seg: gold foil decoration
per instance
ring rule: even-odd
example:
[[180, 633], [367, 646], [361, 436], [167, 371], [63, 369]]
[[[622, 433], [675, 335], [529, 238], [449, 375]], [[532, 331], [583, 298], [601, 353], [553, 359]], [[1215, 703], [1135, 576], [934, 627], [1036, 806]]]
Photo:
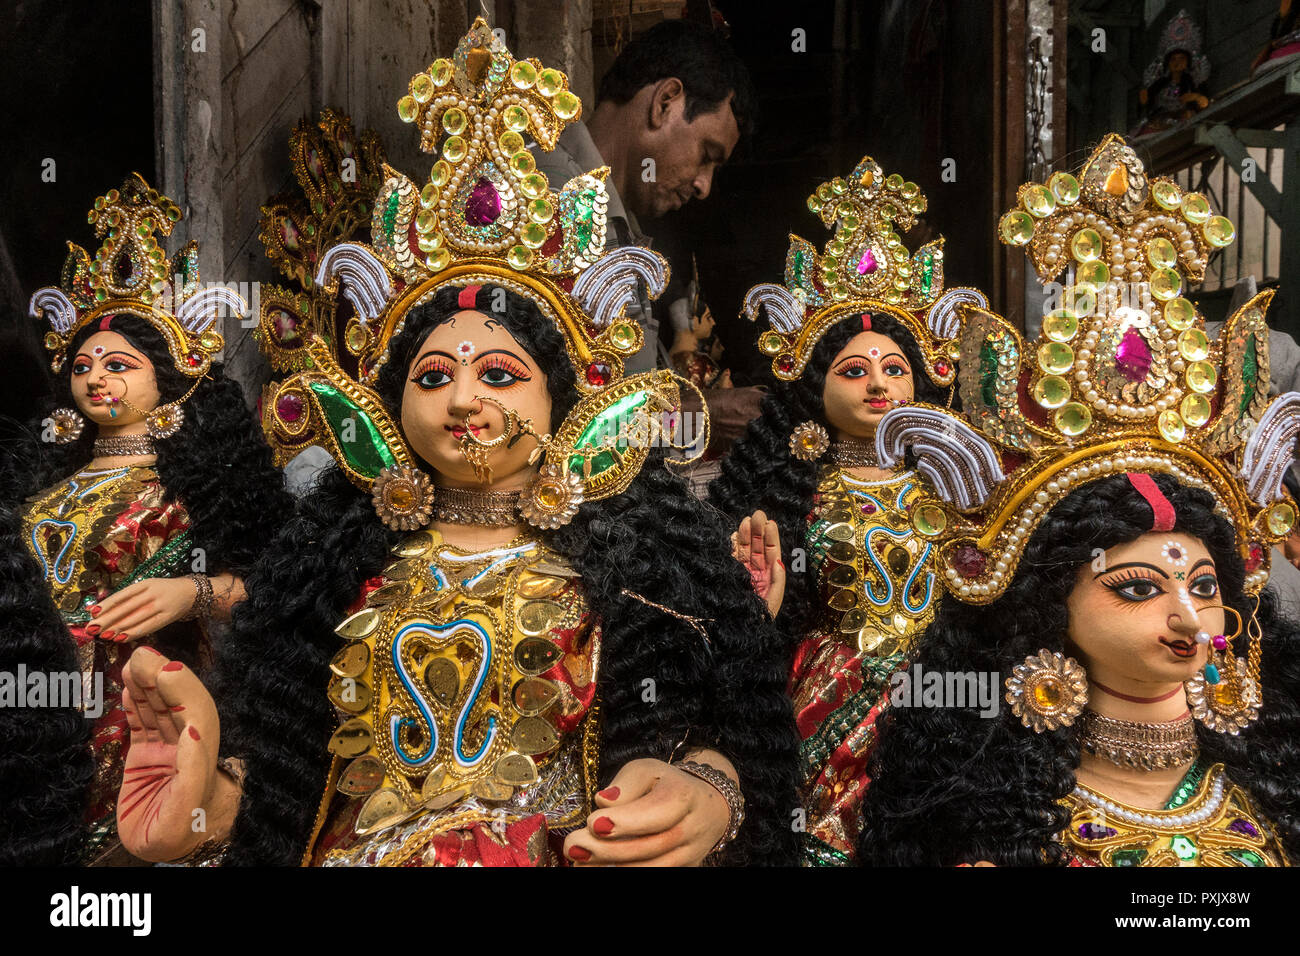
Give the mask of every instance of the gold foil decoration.
[[436, 701], [444, 705], [450, 706], [459, 690], [461, 677], [460, 671], [455, 662], [445, 657], [438, 657], [431, 661], [425, 671], [424, 678], [425, 685]]
[[400, 794], [392, 788], [383, 788], [373, 793], [363, 806], [357, 818], [355, 832], [359, 835], [365, 835], [395, 824], [404, 818], [409, 812]]
[[507, 800], [514, 794], [514, 786], [489, 778], [482, 778], [474, 781], [471, 787], [471, 792], [481, 799], [496, 802]]
[[375, 608], [368, 607], [352, 615], [346, 619], [335, 628], [335, 633], [342, 637], [353, 640], [364, 638], [374, 632], [381, 622], [382, 613]]
[[410, 590], [410, 586], [405, 582], [389, 582], [372, 591], [367, 598], [368, 604], [382, 606], [404, 599]]
[[858, 595], [854, 591], [846, 589], [842, 589], [835, 592], [828, 602], [830, 607], [835, 610], [842, 611], [847, 611], [857, 606], [858, 602]]
[[520, 630], [527, 636], [537, 636], [552, 630], [565, 616], [565, 608], [553, 602], [545, 601], [529, 601], [518, 610], [517, 618]]
[[373, 740], [373, 732], [368, 722], [360, 718], [352, 718], [340, 726], [331, 737], [328, 747], [330, 752], [344, 758], [354, 758], [364, 753], [371, 747]]
[[844, 563], [837, 567], [829, 574], [827, 579], [830, 585], [837, 588], [849, 588], [854, 586], [858, 580], [857, 570], [850, 564]]
[[563, 579], [548, 575], [543, 575], [528, 573], [522, 573], [517, 583], [517, 593], [521, 598], [532, 600], [549, 597], [561, 590], [566, 583]]
[[406, 537], [393, 548], [393, 553], [401, 557], [408, 558], [420, 557], [428, 553], [434, 546], [434, 540], [432, 534], [427, 531], [420, 531]]
[[330, 668], [333, 673], [340, 677], [356, 677], [362, 674], [369, 662], [370, 656], [369, 647], [364, 643], [359, 641], [348, 644], [336, 653], [331, 661]]
[[444, 785], [446, 774], [445, 764], [439, 763], [430, 770], [422, 784], [420, 798], [422, 803], [428, 804], [432, 800], [438, 797]]
[[364, 755], [352, 761], [342, 772], [336, 785], [338, 791], [349, 796], [364, 796], [376, 790], [384, 780], [384, 769], [378, 758], [373, 755]]
[[559, 690], [554, 682], [538, 677], [529, 677], [518, 680], [512, 691], [512, 700], [515, 708], [522, 716], [534, 716], [541, 713], [551, 706], [559, 696]]
[[562, 650], [551, 641], [540, 637], [527, 637], [519, 642], [514, 651], [515, 665], [520, 672], [530, 676], [538, 675], [550, 669], [562, 656]]
[[545, 753], [553, 749], [558, 743], [557, 733], [547, 720], [538, 717], [524, 717], [514, 725], [511, 735], [511, 741], [514, 748], [523, 754], [532, 755]]
[[371, 688], [365, 682], [353, 677], [339, 677], [332, 681], [328, 688], [327, 695], [330, 701], [341, 709], [351, 713], [361, 713], [369, 707], [372, 697]]
[[497, 760], [495, 767], [495, 775], [500, 781], [513, 787], [525, 787], [530, 785], [538, 779], [538, 771], [535, 763], [531, 757], [523, 754], [515, 753], [507, 753]]
[[851, 542], [847, 541], [836, 541], [829, 546], [827, 552], [827, 556], [832, 560], [840, 564], [850, 564], [855, 562], [857, 557], [857, 550]]
[[854, 529], [852, 523], [838, 523], [830, 526], [824, 530], [823, 535], [831, 540], [841, 542], [851, 542], [854, 536]]
[[416, 558], [408, 558], [389, 566], [382, 574], [391, 581], [405, 581], [417, 576], [427, 568], [427, 564], [422, 559]]

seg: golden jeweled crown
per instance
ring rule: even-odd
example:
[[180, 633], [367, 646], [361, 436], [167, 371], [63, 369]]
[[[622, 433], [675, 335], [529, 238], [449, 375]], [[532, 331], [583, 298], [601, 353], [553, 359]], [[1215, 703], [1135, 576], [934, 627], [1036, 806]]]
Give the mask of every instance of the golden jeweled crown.
[[243, 298], [226, 287], [200, 288], [198, 268], [198, 242], [190, 241], [170, 260], [156, 234], [167, 237], [182, 217], [180, 206], [147, 183], [138, 173], [131, 173], [120, 186], [97, 198], [87, 218], [103, 241], [93, 258], [82, 248], [70, 242], [60, 287], [43, 287], [31, 297], [30, 312], [33, 317], [47, 317], [52, 329], [44, 337], [45, 348], [52, 353], [51, 368], [57, 373], [63, 365], [70, 342], [83, 328], [103, 316], [124, 313], [135, 314], [152, 324], [164, 338], [176, 368], [189, 377], [202, 377], [225, 342], [214, 326], [223, 308], [240, 315], [248, 308]]
[[[336, 171], [355, 141], [346, 119], [326, 111], [319, 136], [304, 127], [291, 142], [296, 174], [311, 205], [282, 200], [263, 207], [262, 237], [270, 255], [303, 288], [299, 294], [283, 288], [263, 296], [258, 340], [276, 369], [294, 373], [263, 391], [263, 426], [280, 462], [286, 461], [311, 444], [327, 445], [354, 484], [369, 489], [382, 469], [410, 462], [410, 451], [371, 387], [407, 314], [445, 286], [498, 285], [530, 298], [562, 334], [582, 398], [556, 436], [572, 436], [574, 446], [591, 446], [602, 429], [587, 427], [637, 409], [656, 414], [679, 406], [678, 384], [667, 371], [624, 377], [624, 358], [641, 349], [643, 330], [622, 314], [642, 283], [653, 298], [669, 281], [666, 261], [637, 245], [606, 252], [606, 168], [576, 176], [555, 193], [524, 143], [527, 134], [544, 150], [553, 148], [565, 123], [580, 116], [581, 106], [562, 73], [532, 60], [517, 60], [480, 17], [460, 42], [452, 59], [439, 58], [412, 79], [398, 106], [399, 116], [420, 129], [422, 149], [438, 156], [423, 187], [386, 165], [374, 134], [363, 134], [360, 164], [351, 186], [335, 183]], [[618, 492], [635, 476], [649, 449], [620, 447], [620, 453], [574, 459], [589, 500]], [[354, 239], [368, 215], [370, 244]], [[354, 440], [341, 441], [339, 435], [350, 421]], [[335, 335], [336, 316], [342, 316], [343, 334]], [[355, 358], [355, 376], [343, 367]]]
[[928, 204], [918, 186], [895, 173], [887, 176], [871, 157], [864, 157], [850, 174], [821, 184], [806, 202], [834, 232], [820, 257], [812, 243], [791, 234], [783, 285], [764, 283], [749, 289], [743, 308], [752, 321], [765, 309], [772, 328], [759, 337], [759, 350], [771, 357], [775, 376], [789, 382], [800, 377], [817, 343], [833, 324], [847, 315], [865, 312], [887, 313], [905, 324], [926, 357], [926, 373], [937, 386], [951, 385], [955, 375], [955, 338], [959, 326], [958, 303], [988, 305], [984, 295], [973, 289], [955, 288], [944, 291], [943, 238], [929, 242], [910, 255], [897, 232], [911, 229]]
[[1203, 277], [1209, 251], [1231, 242], [1234, 228], [1197, 193], [1184, 194], [1172, 181], [1148, 178], [1142, 164], [1120, 137], [1109, 135], [1076, 176], [1059, 171], [1044, 185], [1028, 183], [1019, 190], [1019, 207], [1002, 217], [999, 231], [1005, 243], [1028, 246], [1041, 280], [1047, 282], [1066, 272], [1061, 307], [1047, 313], [1038, 340], [1027, 344], [1017, 328], [989, 310], [964, 304], [958, 380], [964, 418], [922, 404], [892, 411], [883, 418], [875, 438], [882, 462], [893, 464], [912, 446], [935, 492], [913, 509], [913, 525], [922, 535], [941, 542], [939, 557], [946, 586], [962, 600], [985, 604], [1002, 592], [1014, 574], [1020, 553], [1042, 516], [1076, 487], [1110, 474], [1160, 471], [1212, 492], [1236, 528], [1251, 590], [1262, 586], [1268, 577], [1268, 545], [1289, 533], [1296, 520], [1295, 506], [1281, 485], [1300, 430], [1300, 394], [1290, 392], [1270, 402], [1266, 310], [1272, 291], [1260, 293], [1237, 310], [1212, 342], [1193, 303], [1181, 295], [1184, 283]]

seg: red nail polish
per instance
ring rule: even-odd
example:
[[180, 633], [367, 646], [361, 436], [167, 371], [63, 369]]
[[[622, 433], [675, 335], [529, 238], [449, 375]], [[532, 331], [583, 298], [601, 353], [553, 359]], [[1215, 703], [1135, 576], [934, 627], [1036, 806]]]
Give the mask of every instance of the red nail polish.
[[599, 836], [607, 836], [614, 831], [614, 824], [612, 820], [606, 816], [602, 816], [595, 819], [592, 824], [592, 830]]
[[116, 632], [110, 628], [102, 633], [103, 638], [111, 640]]
[[154, 647], [145, 645], [142, 649], [155, 654], [162, 657], [161, 652], [157, 651]]
[[615, 786], [612, 786], [602, 791], [598, 792], [597, 796], [605, 800], [614, 801], [619, 798], [621, 791], [619, 787]]
[[95, 624], [91, 624], [85, 628], [86, 632], [92, 636], [97, 635], [101, 629], [99, 625]]
[[124, 642], [130, 639], [128, 633], [124, 632], [119, 632], [115, 640], [120, 642]]
[[90, 608], [90, 614], [93, 616], [97, 616], [101, 612], [101, 608], [99, 605], [95, 605]]
[[182, 669], [184, 665], [179, 661], [172, 661], [162, 667], [162, 671], [177, 671]]
[[574, 846], [567, 852], [570, 858], [577, 861], [585, 861], [591, 858], [591, 852], [580, 846]]
[[170, 708], [172, 712], [179, 712], [185, 710], [184, 705], [176, 705]]
[[200, 736], [197, 730], [193, 725], [189, 725], [187, 729], [191, 737], [196, 741], [200, 740]]

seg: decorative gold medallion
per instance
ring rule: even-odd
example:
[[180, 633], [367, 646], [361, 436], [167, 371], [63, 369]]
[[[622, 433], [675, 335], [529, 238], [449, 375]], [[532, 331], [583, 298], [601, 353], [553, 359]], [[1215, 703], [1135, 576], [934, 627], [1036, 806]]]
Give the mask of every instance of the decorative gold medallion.
[[1088, 687], [1085, 671], [1073, 658], [1066, 657], [1061, 653], [1044, 649], [1013, 668], [1013, 676], [1004, 681], [1007, 691], [1005, 698], [1025, 726], [1038, 732], [1071, 725], [1083, 710], [1088, 700]]
[[576, 514], [584, 499], [582, 480], [565, 466], [547, 463], [530, 483], [520, 503], [520, 513], [525, 520], [536, 527], [549, 530], [554, 530], [569, 523]]
[[372, 499], [375, 510], [382, 521], [392, 530], [414, 531], [426, 525], [432, 512], [434, 489], [429, 477], [422, 471], [412, 466], [399, 464], [381, 470], [372, 487]]
[[830, 444], [829, 436], [826, 429], [821, 424], [810, 420], [798, 425], [792, 432], [789, 442], [790, 454], [801, 461], [815, 461], [825, 454]]
[[1202, 670], [1185, 683], [1188, 701], [1193, 717], [1215, 732], [1236, 736], [1259, 716], [1260, 696], [1255, 681], [1250, 677], [1246, 659], [1238, 657], [1232, 673], [1225, 673], [1217, 684], [1208, 683]]
[[178, 403], [169, 403], [158, 407], [146, 415], [144, 423], [149, 435], [156, 439], [166, 439], [176, 434], [183, 424], [185, 417], [184, 412]]
[[53, 432], [53, 438], [56, 443], [63, 444], [74, 442], [81, 436], [85, 422], [84, 418], [75, 410], [63, 407], [54, 410], [49, 416]]

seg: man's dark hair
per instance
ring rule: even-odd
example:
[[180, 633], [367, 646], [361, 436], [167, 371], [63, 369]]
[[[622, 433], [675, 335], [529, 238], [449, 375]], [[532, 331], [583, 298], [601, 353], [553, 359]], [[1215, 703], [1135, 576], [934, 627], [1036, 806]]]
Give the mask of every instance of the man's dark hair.
[[712, 29], [684, 20], [667, 20], [656, 25], [631, 41], [619, 55], [601, 81], [596, 103], [610, 100], [618, 104], [628, 103], [643, 88], [665, 78], [676, 77], [682, 82], [685, 95], [685, 118], [689, 122], [701, 113], [714, 111], [732, 92], [731, 108], [742, 138], [749, 135], [753, 127], [754, 97], [748, 70], [727, 42]]

